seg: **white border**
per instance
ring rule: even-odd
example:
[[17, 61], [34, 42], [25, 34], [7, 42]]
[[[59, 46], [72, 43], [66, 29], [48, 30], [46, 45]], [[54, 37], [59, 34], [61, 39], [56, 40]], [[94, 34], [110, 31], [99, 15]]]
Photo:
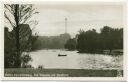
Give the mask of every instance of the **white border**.
[[[27, 4], [41, 4], [39, 3], [43, 4], [48, 3], [51, 4], [57, 4], [58, 2], [58, 1], [58, 0], [57, 1], [51, 0], [47, 0], [47, 1], [46, 3], [46, 0], [40, 1], [42, 0], [30, 0], [32, 1], [28, 0], [30, 1], [16, 0], [5, 0], [7, 1], [2, 1], [0, 4], [0, 30], [0, 52], [1, 72], [2, 70], [1, 79], [4, 80], [70, 80], [85, 81], [97, 81], [95, 80], [102, 81], [125, 81], [127, 77], [126, 72], [127, 70], [126, 63], [128, 51], [127, 53], [128, 46], [127, 45], [128, 39], [127, 35], [128, 35], [127, 23], [128, 19], [127, 21], [128, 18], [126, 12], [126, 8], [128, 11], [127, 6], [128, 8], [127, 1], [125, 0], [112, 0], [114, 1], [110, 0], [84, 0], [88, 3], [97, 4], [95, 3], [99, 3], [108, 4], [106, 3], [113, 4], [117, 4], [117, 5], [121, 3], [122, 4], [124, 5], [124, 26], [125, 24], [124, 29], [124, 54], [123, 59], [124, 57], [124, 76], [122, 77], [4, 77], [4, 54], [3, 56], [4, 52], [4, 27], [3, 29], [4, 25], [4, 20], [3, 22], [4, 18], [3, 9], [3, 4], [9, 3], [12, 4], [10, 3]], [[66, 0], [64, 1], [62, 0], [60, 1], [59, 2], [64, 2], [66, 3], [71, 2], [76, 3], [74, 2], [78, 3], [78, 2], [82, 4], [83, 0], [77, 1], [79, 0], [69, 0], [71, 1]]]

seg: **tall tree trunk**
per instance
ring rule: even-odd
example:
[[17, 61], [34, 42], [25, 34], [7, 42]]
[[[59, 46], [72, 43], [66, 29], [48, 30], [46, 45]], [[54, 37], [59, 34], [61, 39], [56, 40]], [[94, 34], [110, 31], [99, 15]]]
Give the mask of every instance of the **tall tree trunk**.
[[16, 25], [15, 29], [15, 33], [16, 45], [16, 58], [15, 67], [20, 67], [21, 65], [20, 56], [21, 58], [20, 48], [19, 35], [19, 5], [17, 3], [15, 6], [15, 13], [14, 13]]

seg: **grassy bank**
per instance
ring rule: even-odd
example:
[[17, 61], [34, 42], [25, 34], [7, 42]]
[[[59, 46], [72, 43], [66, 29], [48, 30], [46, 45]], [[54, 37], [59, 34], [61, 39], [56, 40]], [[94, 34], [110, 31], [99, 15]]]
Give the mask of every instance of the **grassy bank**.
[[[9, 69], [5, 69], [5, 76], [8, 77], [117, 77], [119, 75], [119, 71], [112, 69], [114, 70], [98, 70], [82, 69], [40, 69], [24, 68], [7, 68]], [[120, 74], [123, 74], [123, 71], [120, 71]]]

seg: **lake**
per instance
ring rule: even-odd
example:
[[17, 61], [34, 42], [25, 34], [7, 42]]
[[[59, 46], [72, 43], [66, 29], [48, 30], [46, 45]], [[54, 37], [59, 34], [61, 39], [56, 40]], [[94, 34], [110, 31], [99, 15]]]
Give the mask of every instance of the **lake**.
[[[95, 54], [79, 53], [76, 52], [78, 51], [70, 51], [62, 50], [50, 49], [48, 50], [39, 50], [31, 52], [30, 53], [31, 56], [33, 60], [30, 62], [28, 63], [30, 64], [35, 68], [36, 68], [40, 65], [44, 66], [43, 67], [43, 68], [50, 69], [122, 69], [123, 67], [123, 56], [113, 56], [109, 55]], [[58, 54], [67, 54], [67, 56], [58, 56]]]

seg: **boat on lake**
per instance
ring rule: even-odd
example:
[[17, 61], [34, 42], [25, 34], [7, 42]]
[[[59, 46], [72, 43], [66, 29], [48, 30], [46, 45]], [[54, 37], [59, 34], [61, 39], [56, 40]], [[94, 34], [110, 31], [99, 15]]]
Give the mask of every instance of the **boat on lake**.
[[58, 54], [58, 56], [68, 56], [65, 54]]

